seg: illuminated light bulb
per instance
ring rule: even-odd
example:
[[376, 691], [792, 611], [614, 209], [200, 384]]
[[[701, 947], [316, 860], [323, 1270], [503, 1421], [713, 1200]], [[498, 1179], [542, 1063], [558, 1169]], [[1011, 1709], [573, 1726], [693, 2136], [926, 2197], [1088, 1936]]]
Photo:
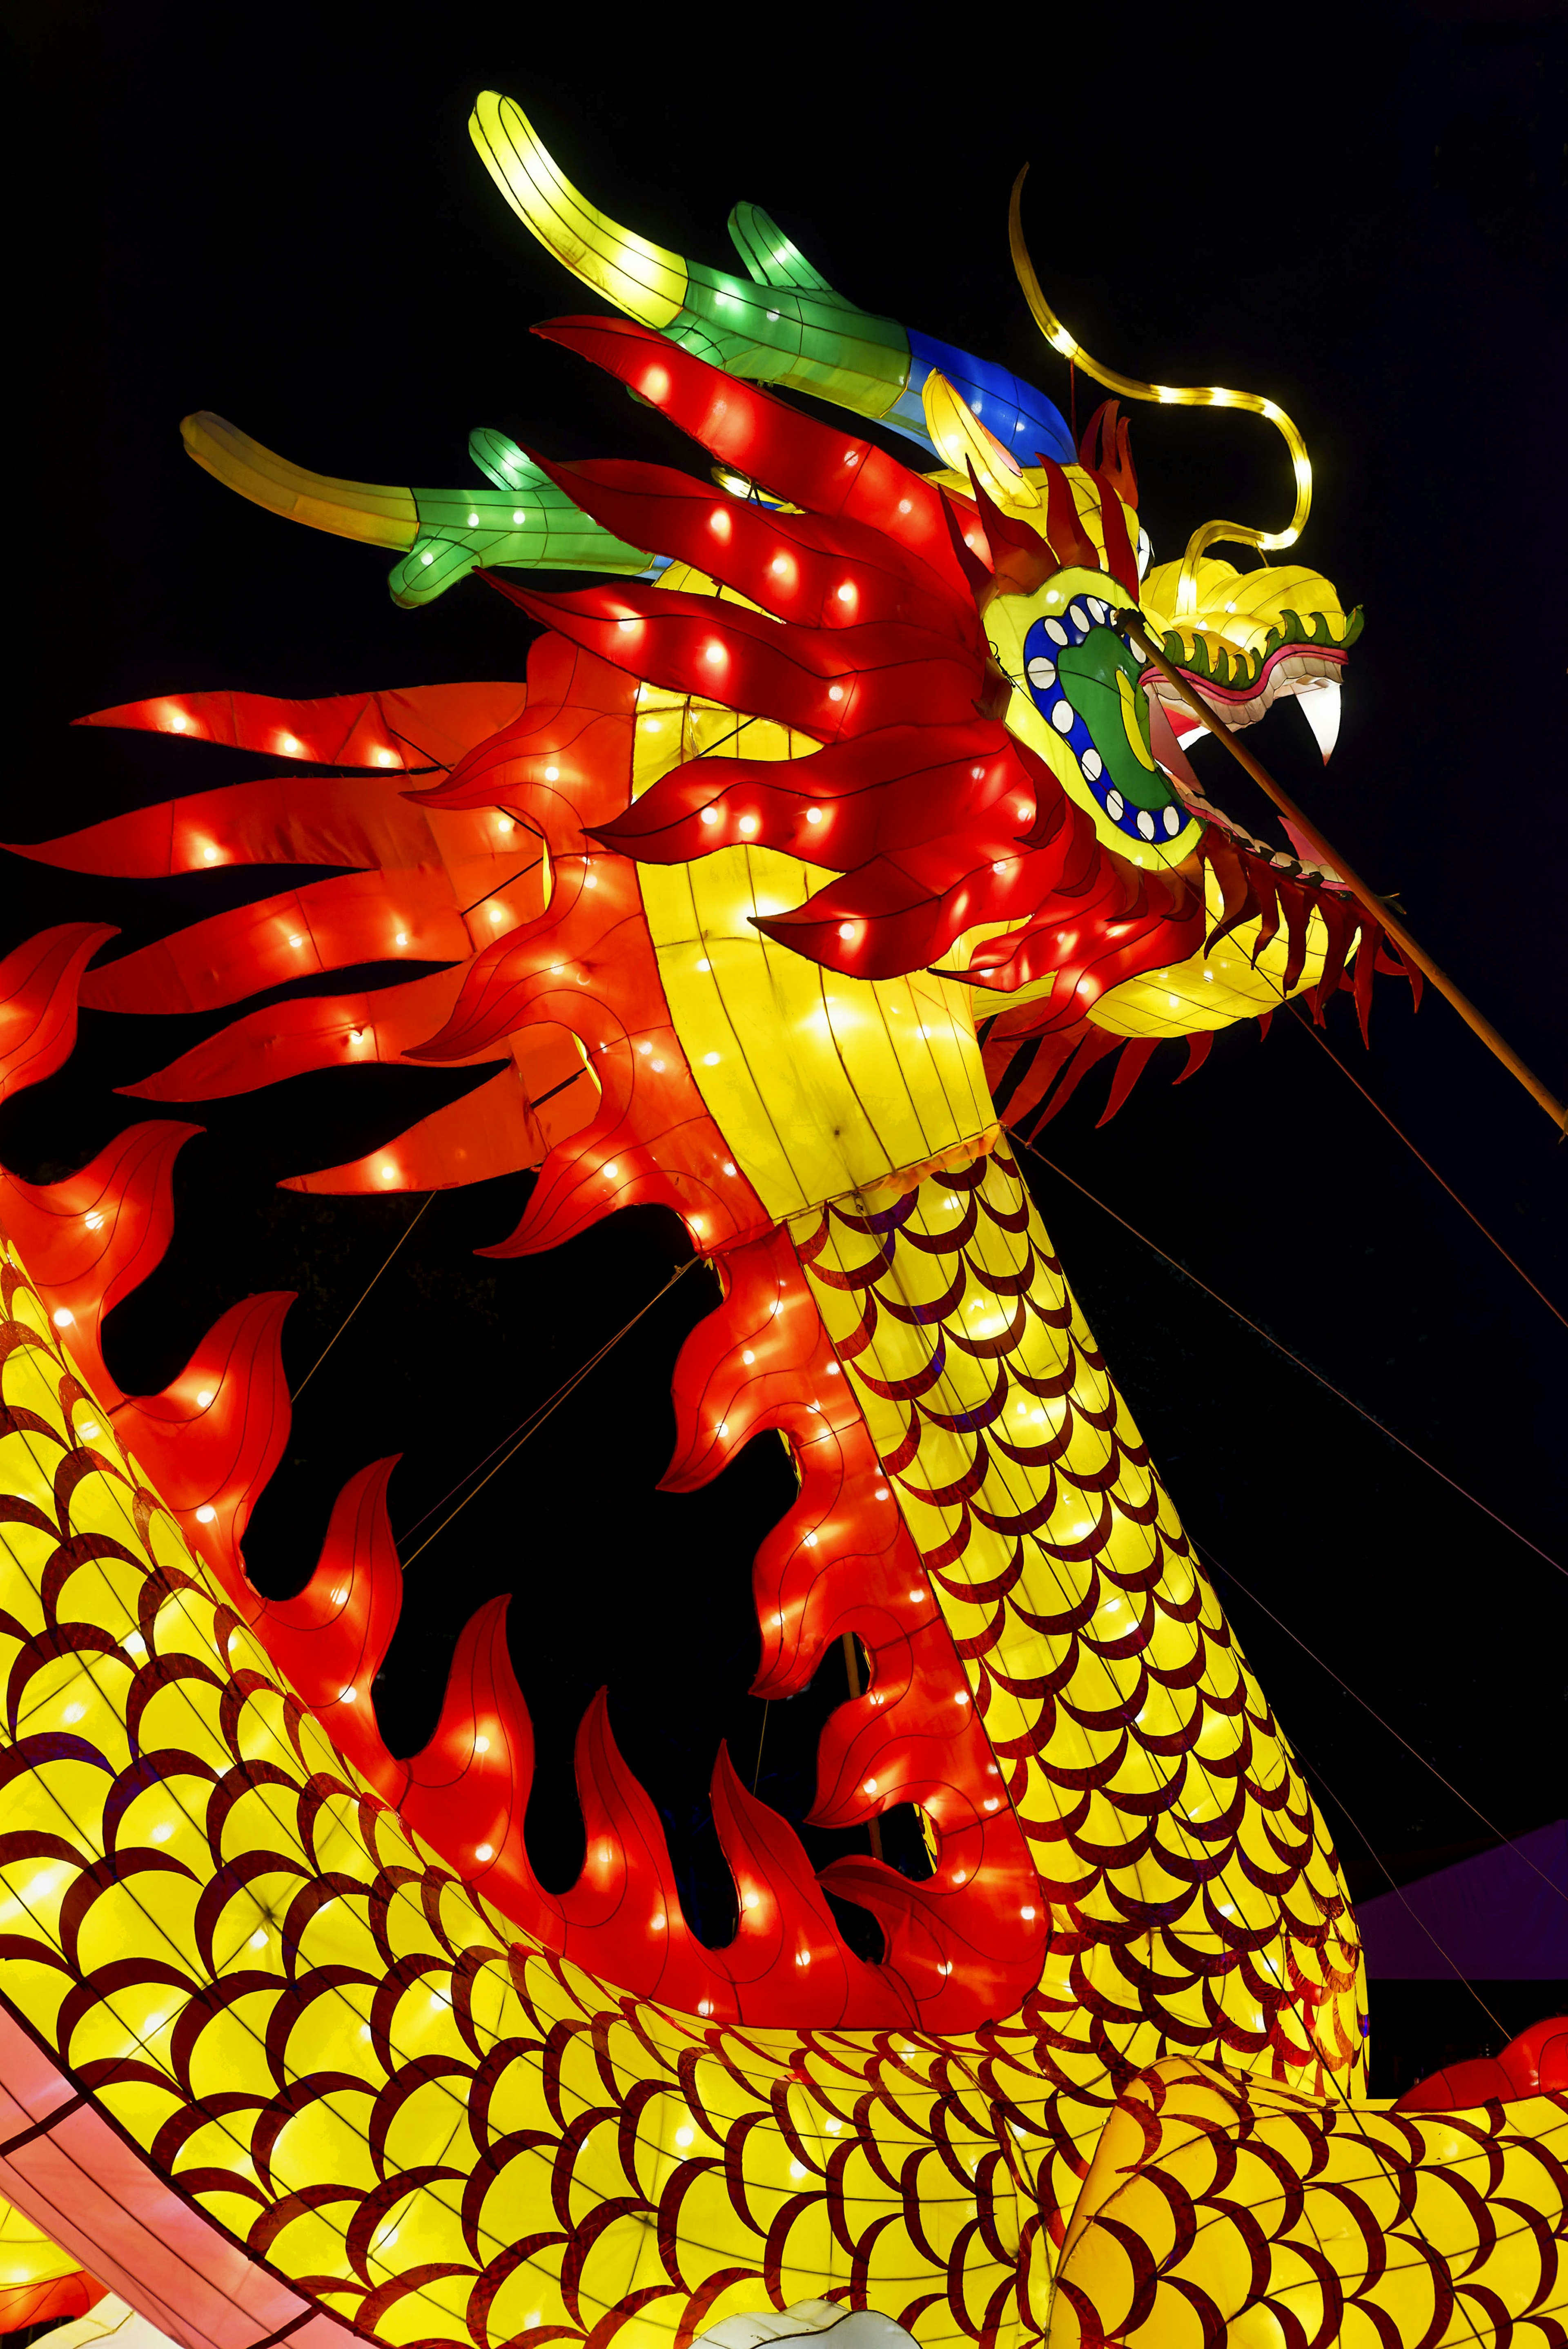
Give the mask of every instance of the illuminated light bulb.
[[74, 1313], [68, 1309], [62, 1306], [55, 1309], [52, 1315], [52, 1320], [57, 1328], [64, 1330], [74, 1326], [75, 1319]]
[[995, 874], [999, 876], [1005, 874], [1008, 869], [1010, 859], [995, 863], [992, 869]]
[[198, 1522], [204, 1525], [211, 1524], [216, 1518], [216, 1510], [211, 1504], [203, 1504], [196, 1510], [195, 1515]]
[[383, 1163], [378, 1169], [380, 1179], [386, 1182], [395, 1181], [397, 1171], [396, 1166], [389, 1163]]
[[923, 1596], [922, 1590], [913, 1588], [908, 1593], [908, 1597], [911, 1603], [917, 1604], [921, 1602]]
[[198, 1407], [204, 1410], [211, 1405], [214, 1398], [214, 1391], [204, 1389], [198, 1392], [196, 1400]]
[[209, 845], [203, 849], [204, 862], [212, 863], [218, 861], [219, 852], [215, 846]]
[[733, 1162], [725, 1162], [722, 1170], [726, 1177], [734, 1177], [737, 1171]]
[[519, 509], [513, 510], [511, 519], [514, 526], [519, 526], [524, 524], [526, 518], [526, 510]]
[[663, 1913], [655, 1912], [650, 1919], [650, 1930], [656, 1932], [665, 1930], [666, 1920]]
[[723, 662], [725, 656], [723, 645], [717, 641], [712, 641], [705, 647], [705, 657], [710, 663], [717, 664]]
[[500, 924], [505, 918], [504, 910], [498, 906], [492, 906], [489, 911], [489, 917], [492, 924]]
[[395, 935], [395, 944], [399, 947], [406, 947], [408, 943], [408, 934], [405, 931], [400, 931]]
[[880, 1501], [884, 1501], [889, 1497], [887, 1486], [880, 1485], [875, 1489], [874, 1497]]
[[544, 769], [544, 777], [546, 781], [553, 781], [559, 779], [559, 766], [551, 763]]
[[86, 1227], [90, 1230], [96, 1230], [102, 1226], [104, 1218], [100, 1211], [95, 1210], [88, 1213], [84, 1219]]
[[645, 1056], [649, 1055], [653, 1049], [651, 1041], [645, 1040], [638, 1045], [639, 1053]]
[[485, 1754], [490, 1750], [490, 1741], [487, 1735], [480, 1734], [475, 1737], [474, 1744], [474, 1749], [477, 1754]]
[[1020, 1917], [1025, 1921], [1034, 1921], [1036, 1915], [1036, 1909], [1031, 1905], [1026, 1905], [1020, 1908]]
[[725, 1421], [717, 1423], [717, 1433], [721, 1438], [727, 1438], [728, 1433], [728, 1422]]
[[1046, 600], [1048, 605], [1056, 605], [1059, 600], [1058, 591], [1053, 589], [1047, 592]]
[[172, 715], [170, 721], [170, 730], [176, 733], [181, 733], [186, 730], [188, 720], [184, 714], [177, 712]]
[[965, 1691], [954, 1692], [954, 1701], [962, 1705], [966, 1704], [970, 1702], [969, 1693]]
[[820, 823], [823, 819], [822, 811], [815, 807], [810, 807], [806, 812], [806, 821], [813, 825]]
[[994, 1797], [985, 1798], [984, 1807], [988, 1811], [994, 1811], [999, 1807], [998, 1798]]
[[659, 1059], [655, 1059], [651, 1062], [651, 1067], [654, 1073], [663, 1073], [666, 1065], [664, 1061]]
[[743, 1907], [748, 1909], [755, 1909], [759, 1905], [759, 1895], [754, 1891], [747, 1891], [743, 1897]]
[[[704, 1065], [710, 1067], [719, 1065], [720, 1056], [717, 1051], [711, 1051], [704, 1055]], [[655, 1066], [663, 1065], [655, 1063]]]
[[958, 1869], [954, 1871], [953, 1879], [955, 1885], [962, 1885], [966, 1879], [966, 1871], [963, 1869]]
[[835, 702], [841, 700], [843, 697], [843, 690], [841, 686], [835, 685], [829, 689], [829, 698]]
[[[789, 2167], [789, 2175], [792, 2181], [799, 2182], [807, 2174], [805, 2168], [797, 2160], [791, 2160]], [[798, 1958], [797, 1962], [805, 1965], [810, 1963], [809, 1953], [801, 1953]]]
[[152, 1827], [150, 1839], [155, 1843], [161, 1844], [170, 1839], [174, 1831], [172, 1825], [166, 1821], [160, 1821]]
[[711, 971], [712, 967], [711, 962], [707, 957], [698, 959], [695, 968], [700, 972], [706, 973]]
[[250, 1938], [249, 1946], [253, 1949], [263, 1949], [267, 1942], [267, 1935], [264, 1929], [258, 1929]]
[[298, 949], [304, 941], [300, 934], [294, 934], [289, 936], [288, 942], [291, 948]]
[[301, 747], [297, 739], [291, 734], [284, 734], [281, 739], [281, 748], [285, 754], [292, 755], [296, 754]]
[[[700, 2016], [710, 2017], [714, 2012], [713, 2002], [707, 1998], [698, 2002], [697, 2011]], [[537, 2323], [537, 2318], [531, 2318], [531, 2323]]]
[[852, 585], [847, 583], [841, 585], [837, 591], [838, 600], [847, 605], [853, 601], [855, 592]]
[[482, 1863], [488, 1863], [494, 1857], [493, 1847], [487, 1843], [476, 1847], [475, 1856], [477, 1859]]
[[615, 1178], [618, 1173], [618, 1164], [613, 1162], [604, 1166], [603, 1170], [605, 1176], [610, 1179]]
[[912, 502], [907, 499], [900, 499], [898, 506], [898, 510], [901, 514], [908, 515], [912, 511]]
[[864, 1791], [867, 1795], [873, 1795], [878, 1792], [878, 1781], [873, 1777], [864, 1782]]
[[383, 749], [377, 753], [377, 764], [385, 767], [392, 767], [397, 763], [396, 752], [388, 749]]
[[503, 813], [497, 817], [497, 829], [503, 833], [510, 833], [514, 828], [513, 819], [510, 816]]
[[720, 820], [718, 810], [712, 806], [707, 806], [700, 811], [700, 821], [707, 825], [713, 825]]
[[740, 817], [738, 821], [738, 829], [743, 834], [749, 836], [755, 833], [758, 828], [758, 818], [754, 815], [747, 814]]
[[676, 2131], [675, 2141], [677, 2147], [685, 2147], [690, 2146], [695, 2140], [695, 2131], [689, 2127], [683, 2127]]
[[843, 922], [839, 926], [839, 935], [841, 939], [847, 940], [852, 940], [856, 934], [856, 925], [851, 922]]
[[423, 565], [428, 566], [432, 564], [434, 559], [431, 551], [423, 551], [420, 559]]
[[66, 1723], [72, 1724], [84, 1717], [86, 1708], [82, 1704], [74, 1703], [65, 1708], [62, 1717]]
[[816, 1531], [805, 1535], [805, 1547], [814, 1547], [818, 1546], [819, 1537]]
[[468, 517], [467, 528], [473, 529], [478, 527], [479, 518], [477, 512], [470, 512]]
[[97, 1422], [89, 1420], [82, 1423], [77, 1433], [86, 1441], [92, 1441], [99, 1435], [100, 1428]]
[[852, 466], [857, 462], [857, 454], [853, 450], [846, 453], [843, 460], [846, 465]]
[[619, 628], [624, 631], [634, 628], [637, 624], [636, 616], [623, 616], [617, 623]]

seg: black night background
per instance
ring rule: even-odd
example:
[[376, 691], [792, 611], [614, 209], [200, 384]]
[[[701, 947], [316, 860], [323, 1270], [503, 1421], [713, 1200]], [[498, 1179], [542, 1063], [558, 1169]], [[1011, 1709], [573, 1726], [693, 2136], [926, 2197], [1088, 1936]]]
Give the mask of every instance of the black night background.
[[[1288, 702], [1249, 739], [1557, 1094], [1568, 1092], [1563, 966], [1568, 861], [1562, 576], [1565, 21], [1557, 10], [1452, 5], [1314, 12], [1111, 7], [928, 13], [861, 5], [738, 12], [83, 5], [14, 9], [13, 220], [10, 736], [0, 834], [24, 843], [267, 769], [252, 754], [69, 726], [76, 715], [156, 692], [233, 686], [289, 696], [521, 674], [531, 624], [476, 579], [416, 614], [389, 602], [384, 554], [292, 526], [232, 497], [183, 456], [179, 419], [203, 407], [315, 471], [375, 481], [465, 484], [469, 429], [488, 423], [552, 457], [636, 454], [702, 471], [700, 451], [528, 327], [598, 305], [530, 240], [482, 171], [464, 126], [480, 88], [514, 96], [574, 182], [624, 224], [692, 256], [733, 266], [724, 219], [738, 197], [765, 204], [832, 283], [870, 308], [1018, 369], [1066, 407], [1067, 370], [1034, 330], [1006, 256], [1006, 191], [1026, 159], [1029, 242], [1051, 301], [1091, 352], [1133, 376], [1270, 392], [1304, 428], [1316, 478], [1302, 555], [1367, 610], [1331, 767]], [[1174, 1092], [1171, 1046], [1106, 1128], [1102, 1074], [1044, 1133], [1030, 1180], [1083, 1305], [1330, 1820], [1359, 1897], [1563, 1815], [1568, 1786], [1564, 1329], [1292, 1018], [1223, 1033], [1201, 1076]], [[697, 1930], [724, 1940], [728, 1893], [705, 1799], [720, 1738], [750, 1781], [759, 1743], [749, 1558], [793, 1491], [784, 1452], [768, 1436], [694, 1498], [655, 1493], [674, 1435], [667, 1380], [682, 1337], [717, 1299], [700, 1268], [659, 1303], [409, 1568], [403, 1617], [375, 1696], [394, 1751], [427, 1739], [462, 1622], [500, 1591], [540, 1747], [528, 1841], [546, 1883], [570, 1882], [582, 1859], [570, 1742], [592, 1692], [607, 1683], [616, 1738], [662, 1808]], [[253, 1577], [280, 1593], [309, 1575], [335, 1492], [368, 1459], [399, 1450], [392, 1521], [408, 1530], [643, 1305], [688, 1251], [672, 1216], [637, 1208], [543, 1257], [490, 1264], [471, 1252], [513, 1227], [532, 1176], [440, 1195], [313, 1378], [245, 1544]], [[284, 1350], [297, 1387], [415, 1215], [418, 1199], [313, 1200], [274, 1187], [282, 1175], [359, 1155], [474, 1082], [474, 1071], [363, 1070], [192, 1108], [169, 1257], [108, 1324], [108, 1361], [129, 1391], [161, 1388], [220, 1311], [252, 1289], [296, 1288]], [[1346, 996], [1330, 1012], [1331, 1048], [1549, 1297], [1568, 1310], [1563, 1153], [1549, 1122], [1437, 997], [1380, 981], [1366, 1052]], [[150, 1021], [86, 1014], [75, 1060], [0, 1117], [0, 1157], [29, 1180], [57, 1179], [147, 1111], [115, 1092], [232, 1016]], [[1246, 418], [1139, 408], [1131, 423], [1146, 523], [1162, 560], [1209, 514], [1266, 522], [1289, 509], [1279, 440]], [[274, 867], [138, 885], [71, 876], [7, 855], [0, 950], [60, 920], [115, 922], [115, 954], [294, 878]], [[1373, 1986], [1375, 2088], [1499, 2038], [1463, 1988]], [[809, 1803], [817, 1727], [845, 1690], [835, 1655], [807, 1696], [769, 1711], [758, 1790], [797, 1820]], [[1456, 1482], [1446, 1484], [1130, 1236], [1083, 1191], [1123, 1216]], [[1261, 829], [1264, 806], [1212, 742], [1193, 753], [1212, 793]], [[1480, 1985], [1510, 2031], [1548, 2010], [1560, 1985]], [[1367, 1715], [1364, 1696], [1441, 1777]]]

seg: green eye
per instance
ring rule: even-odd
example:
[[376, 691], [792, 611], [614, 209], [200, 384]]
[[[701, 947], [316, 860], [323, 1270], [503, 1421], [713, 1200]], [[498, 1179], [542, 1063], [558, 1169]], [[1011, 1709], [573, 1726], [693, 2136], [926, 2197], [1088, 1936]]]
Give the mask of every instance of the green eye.
[[1150, 750], [1148, 708], [1136, 661], [1109, 623], [1112, 607], [1092, 595], [1074, 597], [1061, 616], [1048, 616], [1032, 623], [1024, 643], [1026, 678], [1036, 706], [1073, 751], [1085, 780], [1110, 820], [1130, 837], [1148, 843], [1175, 838], [1188, 817]]

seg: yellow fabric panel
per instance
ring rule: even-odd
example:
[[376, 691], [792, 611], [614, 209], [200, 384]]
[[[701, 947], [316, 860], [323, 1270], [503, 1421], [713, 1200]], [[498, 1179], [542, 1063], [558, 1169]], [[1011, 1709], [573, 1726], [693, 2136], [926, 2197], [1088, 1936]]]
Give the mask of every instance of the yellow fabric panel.
[[188, 453], [223, 485], [270, 512], [326, 532], [387, 548], [406, 549], [413, 544], [419, 526], [412, 489], [357, 482], [317, 475], [275, 454], [216, 415], [200, 411], [182, 419], [181, 433]]
[[[1101, 997], [1087, 1015], [1092, 1024], [1120, 1036], [1169, 1038], [1214, 1030], [1279, 1009], [1286, 999], [1283, 985], [1289, 954], [1283, 930], [1253, 959], [1262, 924], [1256, 919], [1241, 925], [1213, 947], [1168, 968], [1122, 982]], [[1324, 921], [1315, 907], [1308, 916], [1306, 950], [1301, 972], [1290, 994], [1300, 996], [1315, 985], [1322, 974], [1327, 941]], [[1211, 926], [1222, 912], [1222, 894], [1212, 868], [1205, 868], [1205, 902]]]

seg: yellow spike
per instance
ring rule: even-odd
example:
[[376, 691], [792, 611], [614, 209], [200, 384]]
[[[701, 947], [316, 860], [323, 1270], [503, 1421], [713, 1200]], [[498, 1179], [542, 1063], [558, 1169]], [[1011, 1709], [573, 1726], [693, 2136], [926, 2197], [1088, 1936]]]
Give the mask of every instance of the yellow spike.
[[1021, 229], [1021, 190], [1029, 167], [1026, 164], [1014, 183], [1009, 208], [1009, 243], [1015, 270], [1032, 315], [1051, 347], [1102, 386], [1124, 398], [1169, 405], [1232, 407], [1261, 415], [1280, 430], [1291, 453], [1295, 484], [1295, 502], [1290, 524], [1281, 533], [1269, 533], [1222, 519], [1204, 523], [1191, 537], [1184, 554], [1176, 603], [1179, 618], [1195, 612], [1197, 564], [1205, 548], [1219, 539], [1265, 550], [1282, 550], [1295, 543], [1305, 524], [1311, 506], [1312, 470], [1303, 436], [1292, 419], [1271, 398], [1219, 387], [1179, 388], [1145, 383], [1105, 367], [1083, 348], [1049, 306], [1033, 266]]
[[414, 543], [418, 526], [415, 499], [410, 488], [355, 482], [315, 474], [280, 457], [214, 414], [201, 411], [184, 418], [180, 429], [189, 455], [225, 486], [272, 512], [333, 533], [390, 549], [407, 549]]
[[928, 432], [941, 454], [967, 486], [966, 460], [987, 493], [1000, 505], [1040, 506], [1039, 494], [1010, 453], [984, 427], [949, 380], [933, 368], [922, 388], [922, 399]]
[[592, 204], [565, 179], [522, 111], [512, 100], [490, 90], [479, 96], [468, 124], [478, 152], [508, 203], [540, 242], [579, 279], [639, 323], [663, 331], [685, 308], [688, 278], [684, 259], [625, 230]]

